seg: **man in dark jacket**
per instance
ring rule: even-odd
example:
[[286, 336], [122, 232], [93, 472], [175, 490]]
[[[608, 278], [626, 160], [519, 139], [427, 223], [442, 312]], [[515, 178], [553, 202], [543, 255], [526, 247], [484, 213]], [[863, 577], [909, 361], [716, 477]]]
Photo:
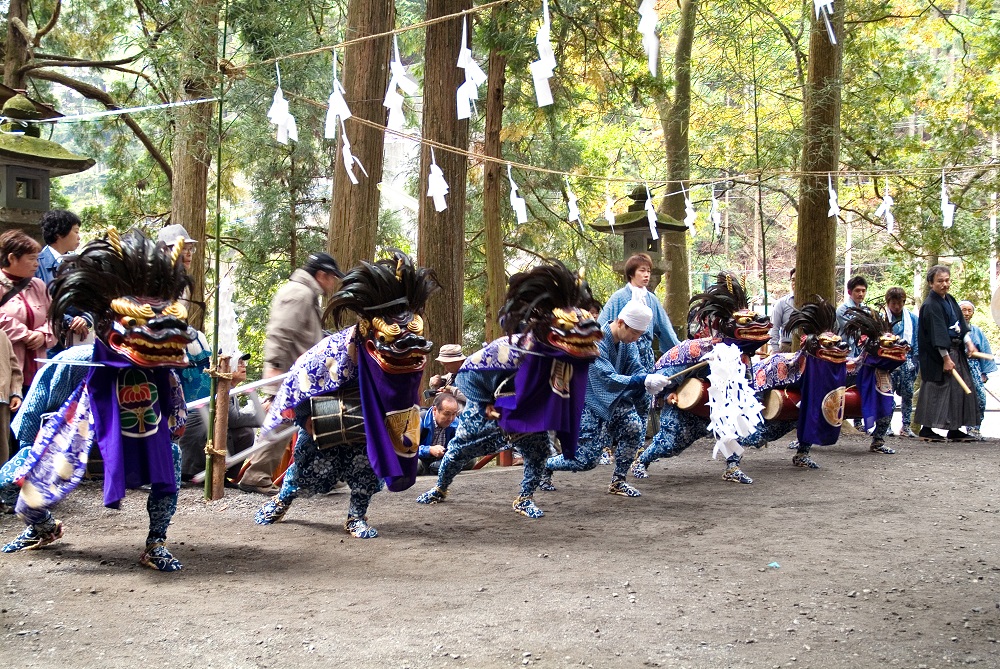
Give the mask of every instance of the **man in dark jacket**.
[[[286, 373], [300, 356], [323, 338], [322, 315], [319, 298], [332, 295], [343, 274], [334, 259], [328, 253], [312, 253], [303, 267], [295, 270], [286, 284], [279, 288], [272, 301], [264, 344], [264, 359], [263, 378], [269, 378]], [[272, 479], [274, 470], [279, 467], [285, 448], [285, 443], [276, 442], [253, 455], [238, 485], [241, 490], [270, 495], [279, 492]]]
[[978, 415], [976, 395], [962, 388], [955, 376], [956, 371], [969, 389], [973, 384], [966, 354], [977, 350], [969, 335], [969, 329], [957, 302], [950, 294], [950, 268], [936, 264], [928, 270], [927, 281], [931, 290], [921, 307], [918, 320], [918, 336], [919, 364], [922, 381], [914, 421], [922, 426], [918, 437], [927, 441], [945, 441], [932, 428], [947, 429], [947, 440], [965, 441], [971, 438], [959, 428], [965, 425], [975, 425]]

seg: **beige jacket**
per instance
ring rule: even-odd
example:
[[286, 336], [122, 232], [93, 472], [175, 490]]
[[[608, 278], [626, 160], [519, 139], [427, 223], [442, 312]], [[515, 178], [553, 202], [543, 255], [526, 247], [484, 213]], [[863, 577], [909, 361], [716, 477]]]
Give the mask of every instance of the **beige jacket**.
[[287, 283], [279, 289], [272, 300], [264, 345], [264, 368], [266, 377], [268, 371], [283, 373], [289, 370], [299, 356], [321, 340], [323, 336], [319, 299], [324, 293], [315, 278], [303, 269], [296, 269]]
[[10, 402], [11, 397], [22, 397], [23, 375], [9, 337], [0, 329], [0, 403], [6, 404]]

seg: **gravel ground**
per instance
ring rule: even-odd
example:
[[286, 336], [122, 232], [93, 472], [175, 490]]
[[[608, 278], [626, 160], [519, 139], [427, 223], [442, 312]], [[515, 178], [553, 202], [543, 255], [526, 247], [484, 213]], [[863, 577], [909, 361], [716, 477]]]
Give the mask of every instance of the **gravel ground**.
[[[434, 481], [424, 477], [407, 493], [379, 493], [368, 516], [382, 534], [377, 540], [355, 540], [342, 531], [347, 499], [345, 492], [298, 500], [283, 522], [271, 527], [254, 526], [251, 514], [265, 498], [233, 490], [221, 501], [205, 503], [196, 489], [184, 488], [170, 534], [171, 547], [186, 565], [181, 574], [159, 574], [137, 565], [146, 525], [144, 496], [131, 492], [121, 512], [102, 508], [99, 484], [84, 484], [57, 512], [67, 527], [64, 539], [42, 550], [0, 557], [0, 650], [19, 667], [444, 667], [927, 667], [1000, 665], [997, 441], [936, 445], [890, 438], [897, 456], [869, 454], [864, 436], [847, 434], [837, 446], [813, 449], [822, 470], [794, 469], [783, 443], [746, 455], [743, 468], [757, 480], [752, 486], [725, 483], [706, 439], [676, 459], [656, 462], [638, 500], [607, 495], [610, 468], [556, 476], [559, 491], [536, 495], [547, 516], [532, 522], [509, 509], [521, 474], [519, 468], [492, 468], [461, 474], [444, 504], [426, 507], [412, 501]], [[0, 534], [7, 540], [21, 530], [16, 517], [1, 517]]]

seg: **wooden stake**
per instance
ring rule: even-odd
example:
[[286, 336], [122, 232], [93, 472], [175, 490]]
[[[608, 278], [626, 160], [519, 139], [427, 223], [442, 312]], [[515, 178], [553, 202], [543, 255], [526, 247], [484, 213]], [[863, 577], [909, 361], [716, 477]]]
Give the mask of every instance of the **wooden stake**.
[[214, 500], [223, 498], [226, 467], [226, 452], [228, 425], [228, 415], [229, 393], [231, 385], [229, 356], [220, 356], [218, 360], [216, 383], [216, 389], [215, 422], [212, 442], [208, 449], [208, 466], [211, 473], [211, 492], [210, 499]]

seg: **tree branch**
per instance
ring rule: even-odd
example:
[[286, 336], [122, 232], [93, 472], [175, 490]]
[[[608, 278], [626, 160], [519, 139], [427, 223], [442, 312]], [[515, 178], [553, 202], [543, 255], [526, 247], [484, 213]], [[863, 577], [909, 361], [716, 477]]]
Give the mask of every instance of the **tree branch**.
[[33, 43], [35, 47], [39, 47], [41, 38], [50, 32], [56, 25], [61, 12], [61, 0], [57, 0], [53, 13], [46, 25], [36, 32], [33, 39]]
[[[30, 77], [57, 83], [76, 91], [85, 97], [99, 102], [109, 109], [121, 109], [120, 105], [108, 94], [99, 88], [58, 73], [44, 70], [35, 70]], [[168, 182], [172, 182], [172, 169], [157, 147], [132, 117], [127, 114], [123, 114], [119, 117], [132, 131], [164, 173]]]
[[59, 58], [66, 58], [61, 56], [40, 57], [36, 56], [35, 61], [45, 61], [26, 64], [19, 69], [19, 73], [25, 73], [31, 70], [46, 67], [82, 67], [99, 68], [104, 67], [109, 68], [129, 64], [138, 60], [141, 54], [131, 57], [108, 61], [102, 61], [70, 59], [59, 60]]

